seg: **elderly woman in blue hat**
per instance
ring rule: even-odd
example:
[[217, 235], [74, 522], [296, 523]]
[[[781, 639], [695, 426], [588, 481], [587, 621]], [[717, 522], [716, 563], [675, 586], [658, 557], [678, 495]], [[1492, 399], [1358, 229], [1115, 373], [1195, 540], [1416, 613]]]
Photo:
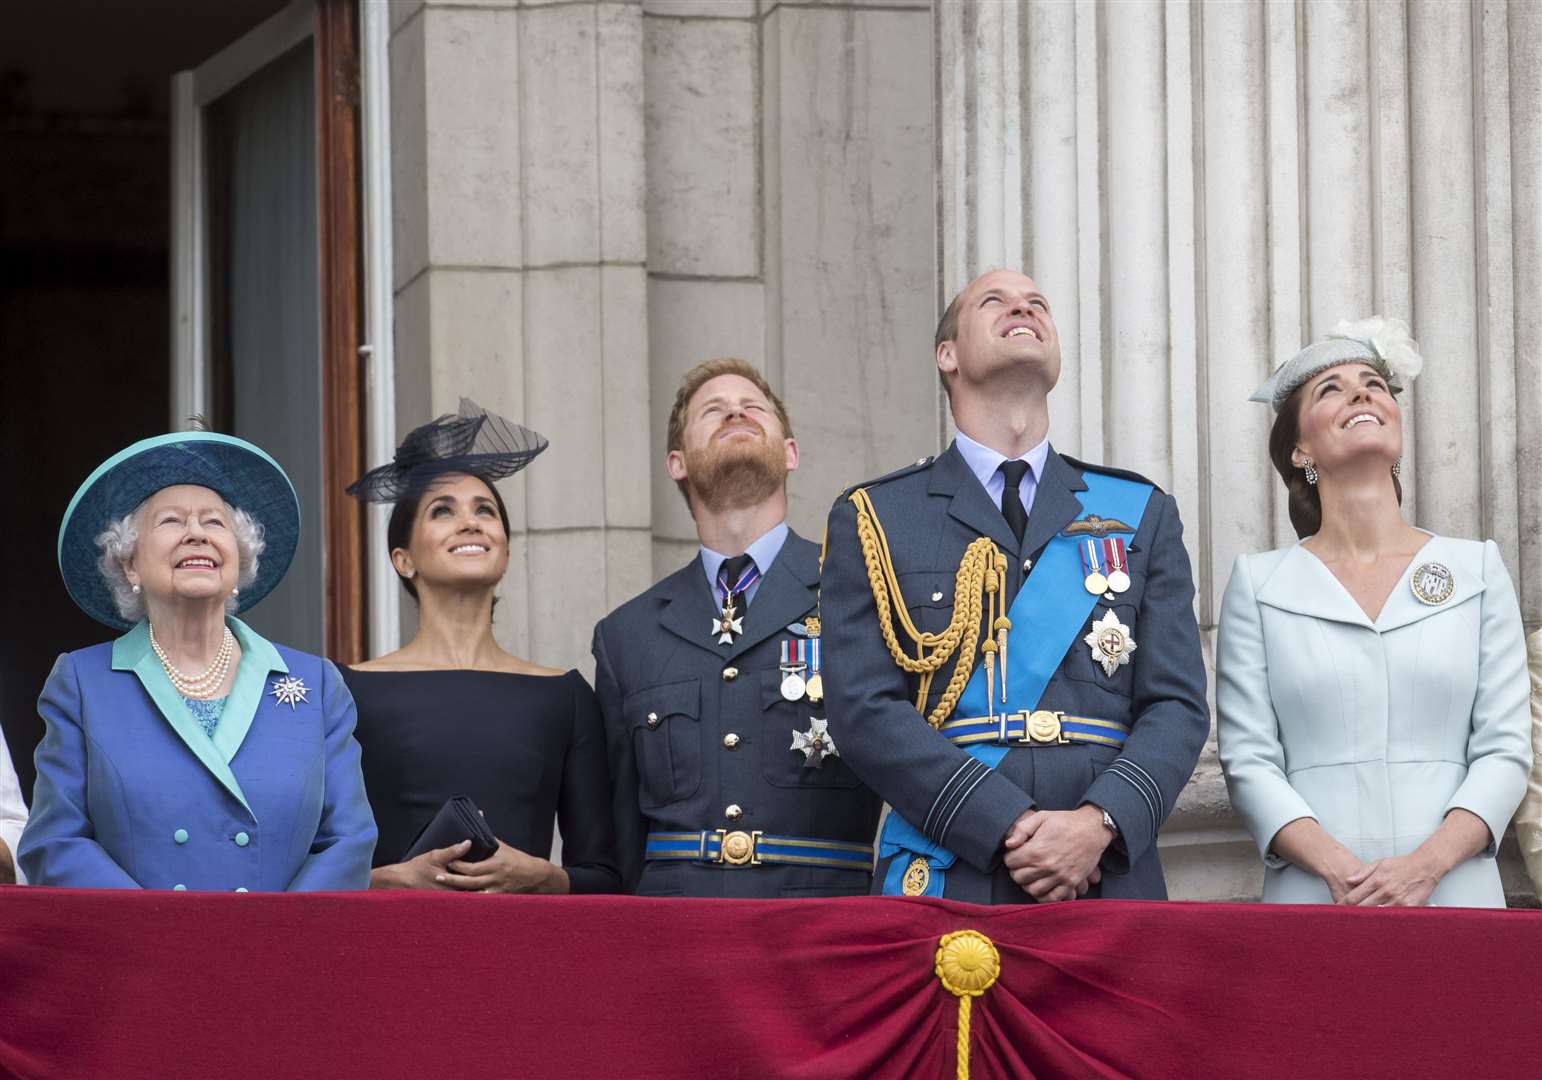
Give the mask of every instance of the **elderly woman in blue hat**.
[[147, 438], [110, 458], [85, 481], [66, 511], [57, 546], [61, 571], [72, 599], [97, 620], [125, 633], [116, 640], [60, 656], [38, 702], [47, 729], [37, 752], [33, 810], [20, 842], [19, 861], [32, 885], [226, 891], [341, 890], [367, 887], [376, 830], [364, 791], [352, 698], [331, 662], [269, 642], [235, 617], [274, 589], [293, 559], [299, 528], [298, 502], [285, 472], [262, 449], [239, 439], [206, 431]]
[[1218, 620], [1217, 685], [1219, 751], [1233, 804], [1258, 845], [1266, 867], [1263, 900], [1273, 902], [1329, 902], [1373, 906], [1505, 906], [1505, 897], [1493, 854], [1524, 791], [1530, 761], [1527, 656], [1517, 598], [1495, 543], [1434, 535], [1409, 524], [1401, 514], [1402, 413], [1395, 396], [1419, 373], [1423, 362], [1404, 322], [1378, 318], [1344, 324], [1282, 365], [1254, 397], [1277, 413], [1269, 443], [1271, 460], [1287, 487], [1289, 516], [1300, 541], [1279, 550], [1237, 558]]

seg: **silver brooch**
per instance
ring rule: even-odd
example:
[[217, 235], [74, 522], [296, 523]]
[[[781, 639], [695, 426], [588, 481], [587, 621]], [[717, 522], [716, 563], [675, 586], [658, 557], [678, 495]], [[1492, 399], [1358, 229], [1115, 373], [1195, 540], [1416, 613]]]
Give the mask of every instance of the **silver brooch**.
[[816, 768], [822, 765], [824, 758], [828, 756], [839, 757], [833, 738], [828, 734], [828, 720], [810, 717], [811, 726], [807, 732], [793, 731], [790, 749], [803, 752], [805, 756], [804, 768]]
[[1416, 598], [1426, 605], [1437, 606], [1449, 600], [1454, 592], [1454, 574], [1445, 566], [1436, 562], [1426, 562], [1417, 567], [1410, 578], [1411, 589]]
[[278, 704], [288, 704], [293, 712], [299, 702], [308, 702], [308, 689], [301, 678], [288, 676], [275, 679], [270, 692], [275, 698]]
[[1122, 623], [1110, 608], [1101, 619], [1093, 622], [1091, 630], [1083, 639], [1090, 649], [1092, 658], [1102, 666], [1106, 676], [1111, 677], [1120, 666], [1130, 663], [1131, 655], [1137, 648], [1137, 644], [1131, 633], [1130, 628]]

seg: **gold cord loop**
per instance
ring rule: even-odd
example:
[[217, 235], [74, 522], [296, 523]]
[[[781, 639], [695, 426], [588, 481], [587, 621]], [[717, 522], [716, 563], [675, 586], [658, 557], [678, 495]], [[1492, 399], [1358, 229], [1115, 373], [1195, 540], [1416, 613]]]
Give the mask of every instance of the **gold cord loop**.
[[[948, 626], [940, 633], [923, 633], [912, 622], [901, 591], [887, 540], [867, 491], [859, 488], [849, 496], [856, 509], [856, 528], [876, 606], [881, 633], [895, 663], [904, 671], [918, 675], [917, 711], [923, 713], [933, 728], [938, 728], [953, 711], [971, 673], [976, 645], [982, 649], [991, 686], [987, 692], [994, 712], [995, 655], [1000, 649], [1002, 698], [1005, 694], [1005, 557], [988, 537], [979, 537], [968, 546], [957, 570], [952, 615]], [[927, 715], [926, 703], [934, 676], [957, 651], [957, 660], [938, 703]], [[895, 621], [915, 646], [914, 657], [902, 646], [894, 625]], [[986, 641], [979, 643], [982, 612], [988, 613]]]

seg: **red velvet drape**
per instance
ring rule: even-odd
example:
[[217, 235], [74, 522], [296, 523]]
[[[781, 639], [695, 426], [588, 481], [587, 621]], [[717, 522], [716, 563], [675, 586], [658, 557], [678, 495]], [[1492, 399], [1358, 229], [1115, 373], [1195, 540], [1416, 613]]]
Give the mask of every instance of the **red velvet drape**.
[[321, 896], [132, 893], [0, 888], [0, 1075], [26, 1077], [683, 1077], [694, 1078], [953, 1077], [957, 1004], [932, 971], [939, 937], [967, 927], [989, 936], [1001, 954], [1001, 980], [973, 1003], [972, 1078], [991, 1078], [1536, 1078], [1542, 1075], [1542, 912], [1410, 911], [1095, 901], [1035, 908], [987, 909], [930, 900], [723, 901], [465, 896], [408, 892]]

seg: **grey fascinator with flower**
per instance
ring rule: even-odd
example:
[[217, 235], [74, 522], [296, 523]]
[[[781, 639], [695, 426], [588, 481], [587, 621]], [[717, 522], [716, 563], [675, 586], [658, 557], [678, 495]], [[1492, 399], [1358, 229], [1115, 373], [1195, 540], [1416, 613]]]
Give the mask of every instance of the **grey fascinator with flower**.
[[1392, 393], [1398, 394], [1422, 372], [1423, 360], [1407, 323], [1399, 319], [1375, 316], [1364, 319], [1340, 321], [1325, 339], [1304, 348], [1279, 366], [1249, 400], [1269, 404], [1277, 412], [1298, 387], [1324, 370], [1343, 363], [1358, 362], [1371, 366], [1385, 378]]

